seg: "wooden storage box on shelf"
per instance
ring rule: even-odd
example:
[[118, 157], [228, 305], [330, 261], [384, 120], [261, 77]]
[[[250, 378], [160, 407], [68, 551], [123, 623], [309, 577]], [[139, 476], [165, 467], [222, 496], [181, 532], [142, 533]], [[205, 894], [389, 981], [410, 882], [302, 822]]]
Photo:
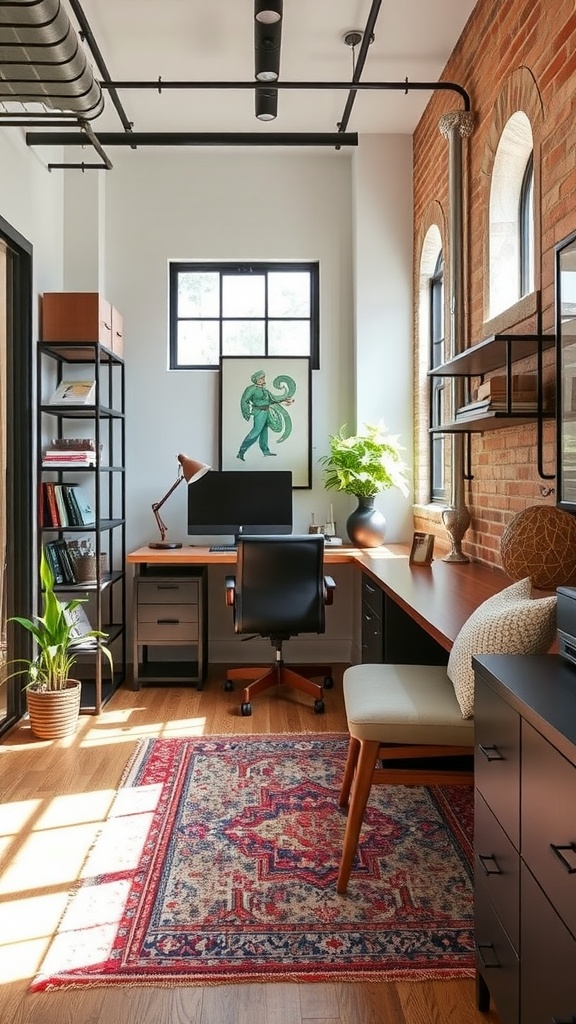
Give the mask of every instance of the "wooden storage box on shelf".
[[82, 341], [99, 342], [120, 357], [123, 357], [123, 320], [121, 314], [98, 292], [50, 292], [43, 295], [41, 314], [41, 337], [43, 342], [77, 343]]

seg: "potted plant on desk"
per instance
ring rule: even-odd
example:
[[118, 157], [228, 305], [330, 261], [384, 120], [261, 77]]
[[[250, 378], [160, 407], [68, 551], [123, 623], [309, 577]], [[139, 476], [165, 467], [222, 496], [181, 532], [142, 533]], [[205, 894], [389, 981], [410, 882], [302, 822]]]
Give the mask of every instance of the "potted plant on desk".
[[91, 641], [103, 651], [113, 669], [112, 654], [104, 642], [106, 634], [97, 630], [91, 630], [78, 637], [74, 614], [75, 609], [87, 599], [80, 598], [61, 602], [54, 591], [54, 576], [43, 548], [40, 563], [40, 577], [43, 593], [43, 614], [32, 619], [15, 615], [10, 621], [18, 623], [32, 635], [36, 644], [36, 655], [31, 659], [18, 659], [26, 665], [11, 675], [25, 674], [29, 677], [26, 687], [27, 704], [32, 732], [40, 739], [55, 739], [71, 735], [76, 729], [80, 707], [81, 682], [70, 675], [81, 649], [86, 647], [86, 641]]
[[337, 490], [355, 496], [358, 501], [357, 507], [348, 518], [346, 527], [349, 538], [357, 547], [374, 547], [384, 543], [386, 524], [384, 516], [374, 505], [375, 496], [382, 491], [395, 486], [407, 497], [408, 491], [406, 472], [407, 468], [400, 454], [402, 449], [396, 436], [387, 435], [381, 426], [366, 424], [364, 434], [345, 436], [345, 426], [337, 434], [329, 436], [330, 454], [319, 458], [326, 472], [325, 486], [327, 490]]

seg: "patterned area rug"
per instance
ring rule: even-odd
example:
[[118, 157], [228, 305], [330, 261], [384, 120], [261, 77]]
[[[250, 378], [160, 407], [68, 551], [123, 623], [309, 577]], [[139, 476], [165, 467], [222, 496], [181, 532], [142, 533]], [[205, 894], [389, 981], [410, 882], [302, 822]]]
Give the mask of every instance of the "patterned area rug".
[[115, 984], [209, 985], [261, 981], [354, 981], [470, 977], [474, 967], [472, 861], [473, 796], [471, 787], [375, 787], [372, 792], [358, 855], [346, 896], [337, 896], [335, 885], [346, 817], [337, 803], [347, 745], [345, 735], [286, 735], [144, 740], [129, 765], [112, 809], [97, 840], [32, 990]]

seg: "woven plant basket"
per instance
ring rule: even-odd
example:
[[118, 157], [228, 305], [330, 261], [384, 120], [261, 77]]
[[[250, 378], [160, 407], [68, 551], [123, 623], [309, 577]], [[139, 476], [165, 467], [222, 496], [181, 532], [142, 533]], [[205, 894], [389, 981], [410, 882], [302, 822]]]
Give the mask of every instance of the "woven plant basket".
[[81, 685], [80, 680], [67, 680], [67, 687], [63, 690], [37, 691], [32, 689], [27, 689], [26, 696], [31, 728], [35, 736], [40, 739], [56, 739], [66, 737], [74, 734], [78, 720], [80, 707]]
[[[96, 555], [81, 555], [76, 558], [75, 563], [75, 572], [78, 583], [91, 583], [96, 581], [97, 573], [96, 571], [97, 565]], [[105, 552], [100, 555], [100, 575], [102, 576], [106, 571], [106, 562], [107, 556]]]

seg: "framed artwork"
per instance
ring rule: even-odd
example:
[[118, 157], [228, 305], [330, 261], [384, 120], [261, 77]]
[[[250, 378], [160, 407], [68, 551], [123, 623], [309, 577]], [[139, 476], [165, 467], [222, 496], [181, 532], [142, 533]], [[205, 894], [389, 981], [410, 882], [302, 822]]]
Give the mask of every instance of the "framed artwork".
[[435, 538], [433, 534], [416, 531], [413, 535], [413, 539], [412, 546], [409, 558], [409, 564], [429, 566], [433, 559], [434, 542]]
[[292, 472], [293, 488], [311, 488], [311, 375], [309, 358], [257, 357], [232, 356], [221, 358], [220, 370], [220, 470], [288, 470]]
[[558, 508], [576, 514], [576, 232], [556, 245], [555, 249], [556, 315], [556, 353], [557, 357], [556, 380], [557, 448], [557, 468], [556, 491]]

